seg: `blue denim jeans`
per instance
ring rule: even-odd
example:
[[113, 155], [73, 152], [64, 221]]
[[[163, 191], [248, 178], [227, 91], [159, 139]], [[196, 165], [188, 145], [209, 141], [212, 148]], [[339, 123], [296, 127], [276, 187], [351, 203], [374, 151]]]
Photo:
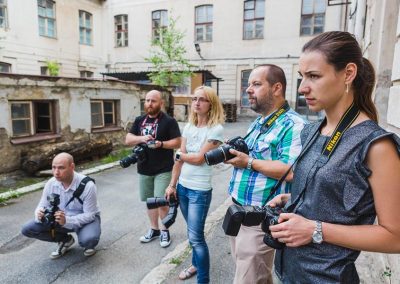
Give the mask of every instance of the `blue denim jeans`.
[[192, 265], [196, 267], [197, 271], [197, 283], [209, 283], [210, 281], [209, 275], [210, 265], [210, 260], [208, 247], [205, 240], [204, 231], [205, 222], [210, 205], [212, 196], [212, 190], [206, 191], [192, 190], [183, 186], [178, 183], [177, 190], [178, 197], [179, 199], [181, 212], [186, 221], [188, 238], [193, 251], [192, 258]]

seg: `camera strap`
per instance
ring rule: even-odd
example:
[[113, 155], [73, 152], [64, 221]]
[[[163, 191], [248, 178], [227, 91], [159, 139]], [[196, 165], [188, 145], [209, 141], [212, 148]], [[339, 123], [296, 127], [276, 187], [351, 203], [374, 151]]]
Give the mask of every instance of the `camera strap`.
[[[256, 142], [260, 135], [267, 132], [268, 130], [276, 120], [290, 109], [290, 107], [287, 101], [285, 101], [285, 102], [278, 110], [274, 112], [266, 122], [264, 122], [259, 131], [259, 132], [255, 138], [253, 144]], [[245, 135], [244, 140], [249, 137], [254, 130], [255, 130], [256, 126], [254, 126], [252, 130]], [[252, 150], [253, 147], [252, 146], [250, 150]]]
[[65, 206], [65, 209], [76, 197], [80, 203], [83, 204], [83, 202], [80, 198], [80, 197], [83, 192], [85, 188], [87, 183], [90, 181], [93, 181], [91, 182], [95, 183], [95, 180], [94, 179], [89, 177], [90, 176], [87, 176], [83, 178], [80, 183], [76, 190], [74, 191], [73, 195], [70, 200], [69, 200]]
[[[323, 149], [322, 154], [325, 158], [325, 163], [327, 162], [339, 143], [344, 133], [351, 125], [358, 116], [360, 112], [359, 108], [353, 102], [351, 106], [344, 113], [330, 138], [328, 142]], [[279, 180], [271, 190], [269, 195], [263, 205], [263, 208], [266, 204], [275, 193], [281, 185], [293, 167], [307, 151], [313, 143], [317, 137], [322, 128], [325, 124], [327, 120], [325, 118], [316, 129], [306, 143], [299, 155], [293, 163], [285, 173]], [[298, 195], [301, 196], [302, 192]]]

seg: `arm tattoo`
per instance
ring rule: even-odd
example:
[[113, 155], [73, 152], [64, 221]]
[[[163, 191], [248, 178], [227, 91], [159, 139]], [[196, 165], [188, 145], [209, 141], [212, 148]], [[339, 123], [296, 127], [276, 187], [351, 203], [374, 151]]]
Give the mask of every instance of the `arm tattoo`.
[[220, 142], [221, 141], [210, 139], [209, 138], [208, 142], [213, 144], [214, 145], [218, 145]]

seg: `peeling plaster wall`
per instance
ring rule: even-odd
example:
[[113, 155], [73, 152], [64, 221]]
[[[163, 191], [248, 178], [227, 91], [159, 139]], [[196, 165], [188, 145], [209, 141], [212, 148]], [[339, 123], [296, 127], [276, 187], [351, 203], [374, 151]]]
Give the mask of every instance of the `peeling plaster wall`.
[[[107, 81], [54, 77], [8, 74], [0, 74], [0, 150], [2, 154], [0, 165], [0, 173], [8, 172], [21, 168], [21, 159], [25, 154], [34, 152], [39, 153], [46, 146], [63, 142], [101, 140], [111, 141], [114, 146], [121, 145], [124, 141], [128, 125], [132, 123], [135, 117], [140, 115], [140, 100], [144, 98], [146, 93], [155, 87], [117, 81]], [[24, 101], [45, 100], [55, 100], [55, 111], [56, 129], [55, 134], [59, 134], [59, 137], [33, 142], [26, 141], [20, 145], [12, 141], [22, 141], [12, 136], [12, 127], [9, 101]], [[90, 99], [111, 100], [119, 101], [117, 126], [111, 131], [93, 132], [91, 128], [91, 114]], [[168, 97], [169, 93], [163, 92], [164, 97]]]

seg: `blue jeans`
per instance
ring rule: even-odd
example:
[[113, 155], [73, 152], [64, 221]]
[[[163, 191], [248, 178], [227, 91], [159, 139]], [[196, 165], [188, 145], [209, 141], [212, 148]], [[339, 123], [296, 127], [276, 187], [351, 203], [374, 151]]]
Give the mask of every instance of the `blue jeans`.
[[204, 231], [205, 222], [210, 205], [212, 196], [212, 190], [206, 191], [192, 190], [183, 186], [178, 183], [177, 192], [180, 204], [180, 208], [183, 216], [186, 220], [187, 226], [188, 239], [193, 251], [192, 258], [192, 264], [197, 270], [197, 283], [209, 283], [210, 281], [209, 275], [210, 265], [210, 260], [208, 247], [205, 240]]

